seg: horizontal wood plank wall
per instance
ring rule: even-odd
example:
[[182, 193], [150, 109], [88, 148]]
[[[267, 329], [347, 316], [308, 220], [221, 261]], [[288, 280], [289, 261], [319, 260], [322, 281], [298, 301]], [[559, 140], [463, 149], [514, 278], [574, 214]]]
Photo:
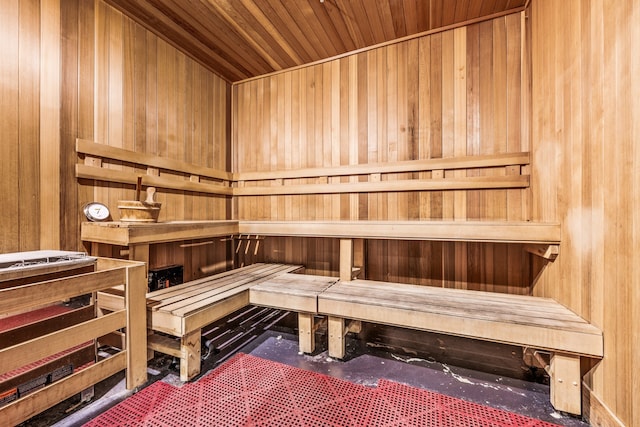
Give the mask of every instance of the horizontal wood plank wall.
[[[559, 220], [563, 231], [559, 257], [547, 270], [535, 290], [536, 294], [551, 297], [566, 305], [603, 330], [606, 356], [586, 379], [593, 395], [590, 401], [599, 401], [612, 414], [625, 425], [640, 425], [640, 386], [636, 378], [640, 352], [640, 336], [636, 327], [640, 322], [640, 198], [640, 150], [637, 145], [640, 138], [640, 83], [637, 78], [640, 67], [637, 52], [640, 48], [640, 3], [633, 0], [572, 0], [562, 3], [552, 0], [533, 0], [532, 4], [532, 164], [533, 220]], [[614, 419], [605, 420], [600, 425], [618, 425]]]
[[[102, 1], [62, 0], [62, 93], [61, 128], [63, 153], [61, 173], [63, 177], [62, 202], [65, 213], [62, 223], [63, 249], [76, 249], [82, 247], [79, 236], [82, 205], [93, 200], [105, 203], [110, 209], [114, 220], [118, 219], [118, 200], [135, 200], [135, 188], [131, 185], [111, 184], [74, 178], [74, 168], [79, 159], [74, 151], [76, 138], [92, 140], [102, 144], [221, 170], [230, 170], [230, 85], [212, 72]], [[229, 198], [182, 191], [157, 191], [156, 200], [162, 203], [159, 221], [182, 220], [227, 219], [230, 214]], [[188, 258], [182, 251], [174, 257], [180, 261], [191, 259], [204, 263], [185, 267], [185, 272], [195, 271], [210, 260], [226, 257], [226, 245], [200, 245], [187, 250], [194, 256]], [[107, 163], [107, 168], [162, 176], [163, 172], [151, 168], [140, 169], [119, 160]], [[173, 264], [172, 257], [159, 248], [154, 251], [160, 263]], [[164, 248], [169, 252], [175, 254], [175, 248]]]
[[[522, 49], [522, 14], [512, 15], [367, 51], [324, 63], [238, 83], [233, 86], [234, 148], [234, 172], [272, 171], [499, 153], [529, 151], [529, 136], [523, 122]], [[264, 196], [243, 196], [234, 201], [236, 220], [414, 220], [447, 219], [529, 220], [528, 189], [511, 190], [435, 191], [390, 193]], [[480, 273], [469, 275], [466, 265], [470, 257], [476, 259], [478, 250], [463, 243], [450, 244], [424, 243], [419, 250], [429, 252], [434, 245], [447, 247], [433, 280], [448, 278], [447, 285], [465, 287], [467, 282], [480, 282]], [[408, 262], [403, 252], [417, 243], [371, 242], [372, 251], [367, 255], [376, 279], [407, 276]], [[283, 184], [359, 182], [362, 176], [291, 179]], [[507, 257], [499, 258], [496, 245], [484, 245], [483, 265], [505, 263], [495, 271], [507, 271]], [[520, 293], [530, 279], [527, 267], [515, 263], [514, 291]], [[486, 170], [465, 170], [446, 172], [447, 176], [469, 176], [507, 173], [504, 168]], [[368, 181], [405, 179], [406, 173], [370, 177]], [[416, 279], [431, 270], [428, 265], [414, 265]], [[436, 171], [415, 173], [422, 179], [443, 177]], [[272, 185], [264, 180], [243, 185]], [[513, 255], [512, 260], [523, 261], [525, 256]], [[336, 252], [327, 262], [336, 264]], [[317, 263], [310, 259], [302, 264]]]
[[0, 69], [0, 133], [0, 191], [2, 202], [2, 221], [0, 227], [0, 253], [38, 249], [40, 244], [40, 176], [38, 172], [40, 161], [40, 98], [41, 56], [39, 55], [41, 42], [41, 26], [40, 1], [1, 0], [0, 5], [0, 53], [3, 63]]

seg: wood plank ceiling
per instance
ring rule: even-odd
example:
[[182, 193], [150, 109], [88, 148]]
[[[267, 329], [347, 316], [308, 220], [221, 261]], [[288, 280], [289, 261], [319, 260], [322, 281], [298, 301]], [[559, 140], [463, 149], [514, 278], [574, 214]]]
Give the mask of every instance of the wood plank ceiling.
[[233, 82], [313, 62], [396, 39], [456, 24], [523, 8], [527, 0], [105, 0], [112, 5], [196, 59], [228, 81]]

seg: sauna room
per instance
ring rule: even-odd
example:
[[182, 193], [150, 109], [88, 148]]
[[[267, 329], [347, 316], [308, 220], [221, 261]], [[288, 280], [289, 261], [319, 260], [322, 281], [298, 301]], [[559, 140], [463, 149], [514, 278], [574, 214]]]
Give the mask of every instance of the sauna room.
[[0, 249], [0, 426], [604, 426], [640, 426], [640, 383], [634, 370], [640, 361], [640, 101], [640, 1], [629, 0], [0, 0], [0, 187], [2, 206]]

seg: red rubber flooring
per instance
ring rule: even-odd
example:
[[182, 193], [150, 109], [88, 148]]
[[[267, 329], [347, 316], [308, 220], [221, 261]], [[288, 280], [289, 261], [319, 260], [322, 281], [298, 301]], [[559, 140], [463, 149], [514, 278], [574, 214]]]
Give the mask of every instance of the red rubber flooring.
[[189, 383], [179, 388], [158, 381], [84, 425], [93, 427], [104, 426], [271, 426], [275, 427], [288, 426], [405, 426], [438, 427], [460, 426], [469, 427], [503, 427], [507, 426], [540, 427], [554, 425], [549, 423], [382, 379], [376, 388], [372, 388], [245, 354], [239, 354], [195, 383]]

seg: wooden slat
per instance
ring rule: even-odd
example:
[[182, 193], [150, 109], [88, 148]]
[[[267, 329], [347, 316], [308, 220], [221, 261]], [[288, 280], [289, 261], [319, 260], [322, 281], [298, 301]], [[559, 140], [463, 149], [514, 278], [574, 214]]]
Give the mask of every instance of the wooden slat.
[[[142, 185], [170, 189], [210, 194], [225, 195], [230, 196], [232, 193], [232, 189], [222, 184], [217, 184], [201, 182], [194, 182], [186, 178], [171, 178], [164, 176], [143, 175]], [[81, 164], [76, 164], [76, 178], [90, 179], [109, 182], [135, 185], [140, 174], [135, 172], [117, 170], [97, 167]]]
[[162, 335], [157, 334], [153, 334], [148, 337], [148, 348], [152, 350], [157, 351], [176, 357], [180, 358], [182, 355], [179, 341]]
[[[56, 79], [55, 72], [43, 77], [40, 73], [40, 57], [29, 53], [40, 51], [40, 43], [57, 44], [55, 40], [41, 41], [40, 36], [41, 17], [39, 8], [40, 3], [28, 2], [19, 4], [19, 44], [14, 45], [20, 54], [16, 61], [3, 53], [6, 62], [13, 62], [17, 67], [19, 75], [18, 80], [3, 80], [11, 82], [8, 86], [19, 85], [19, 112], [11, 102], [6, 107], [14, 111], [5, 110], [1, 113], [7, 117], [19, 117], [18, 136], [18, 160], [16, 164], [10, 156], [4, 161], [9, 169], [17, 167], [19, 190], [14, 196], [19, 200], [18, 208], [19, 230], [8, 230], [8, 234], [19, 232], [19, 241], [13, 240], [13, 236], [5, 236], [10, 245], [19, 244], [19, 250], [36, 247], [41, 237], [39, 224], [34, 213], [39, 211], [41, 199], [50, 196], [41, 194], [39, 175], [33, 173], [34, 160], [39, 158], [40, 146], [40, 104], [38, 79]], [[8, 212], [14, 212], [11, 203], [13, 196], [6, 193], [13, 190], [2, 188], [3, 194], [7, 195]], [[56, 164], [45, 164], [46, 173], [56, 168]], [[55, 14], [47, 17], [51, 25], [55, 25]], [[14, 174], [1, 171], [0, 176], [8, 177]], [[9, 220], [10, 228], [15, 228], [14, 217]], [[1, 25], [5, 28], [12, 26], [4, 21]], [[3, 135], [11, 135], [12, 131], [5, 133], [6, 128], [1, 131]], [[45, 88], [42, 93], [49, 93], [50, 88]], [[27, 222], [23, 218], [35, 218]], [[15, 67], [5, 65], [6, 68], [12, 69]], [[8, 125], [13, 125], [11, 118]], [[13, 41], [11, 36], [8, 41]]]
[[[259, 283], [270, 278], [299, 268], [299, 266], [290, 266], [282, 265], [270, 271], [265, 275], [248, 281], [241, 286], [214, 296], [215, 301], [223, 300], [239, 292], [243, 292], [247, 291], [251, 285]], [[190, 300], [188, 305], [181, 303], [179, 308], [168, 306], [164, 308], [165, 311], [170, 310], [174, 315], [181, 316], [187, 316], [207, 306], [210, 302], [204, 299], [205, 295], [201, 295], [196, 301]]]
[[126, 280], [124, 268], [77, 275], [65, 278], [24, 285], [19, 287], [0, 290], [0, 312], [7, 312], [24, 309], [33, 306], [40, 306], [64, 300], [74, 296], [81, 295], [123, 284]]
[[[210, 288], [211, 283], [205, 278], [198, 280], [198, 285], [192, 286], [188, 283], [167, 290], [150, 293], [153, 302], [149, 307], [149, 316], [150, 326], [153, 330], [166, 333], [180, 337], [217, 320], [249, 304], [249, 287], [266, 280], [297, 270], [301, 266], [274, 264], [260, 264], [222, 273], [216, 276], [222, 281], [223, 285], [217, 288], [215, 283]], [[186, 291], [183, 296], [173, 290]], [[167, 304], [163, 306], [163, 297], [167, 297]]]
[[66, 328], [7, 348], [0, 351], [0, 365], [4, 371], [10, 371], [39, 360], [51, 354], [57, 353], [126, 326], [126, 314], [124, 310], [109, 314], [99, 318], [90, 320], [83, 323]]
[[245, 290], [247, 284], [262, 280], [270, 275], [288, 268], [288, 266], [268, 264], [264, 268], [254, 273], [242, 272], [232, 276], [224, 278], [219, 281], [215, 279], [211, 281], [202, 282], [195, 286], [188, 286], [178, 285], [173, 293], [168, 295], [163, 295], [161, 300], [157, 300], [152, 309], [155, 311], [159, 310], [177, 313], [182, 308], [195, 306], [203, 301], [212, 302], [223, 299], [236, 292], [240, 292]]
[[256, 263], [248, 266], [235, 269], [183, 283], [178, 285], [167, 288], [154, 291], [147, 294], [147, 299], [151, 301], [160, 301], [167, 302], [172, 296], [181, 296], [192, 291], [196, 293], [201, 289], [206, 288], [216, 288], [224, 285], [231, 281], [235, 280], [240, 276], [248, 274], [254, 274], [259, 271], [261, 271], [265, 268], [265, 264], [261, 263]]
[[[19, 234], [20, 230], [20, 184], [19, 159], [19, 92], [20, 88], [18, 84], [20, 72], [19, 65], [19, 4], [14, 2], [6, 5], [0, 18], [0, 24], [3, 29], [3, 37], [0, 43], [0, 52], [3, 56], [5, 64], [0, 70], [0, 78], [4, 83], [0, 88], [0, 95], [3, 101], [0, 105], [0, 113], [4, 118], [0, 124], [0, 131], [4, 137], [4, 143], [0, 145], [0, 155], [3, 160], [0, 164], [0, 173], [3, 178], [0, 182], [0, 190], [5, 196], [3, 214], [5, 236], [0, 243], [0, 252], [15, 252], [21, 250]], [[49, 135], [52, 145], [45, 148], [53, 151], [57, 150], [56, 139], [57, 135]], [[48, 224], [56, 212], [41, 212]], [[42, 195], [51, 199], [53, 203], [59, 192]], [[48, 98], [55, 95], [55, 89], [51, 88], [44, 94]], [[51, 169], [57, 169], [54, 163], [50, 168], [45, 169], [44, 173], [49, 174]], [[43, 118], [48, 126], [52, 115]], [[55, 16], [47, 19], [46, 24], [51, 20], [55, 20]], [[47, 58], [54, 60], [49, 54]], [[37, 211], [39, 217], [41, 211]], [[39, 219], [38, 224], [43, 220]]]
[[466, 177], [425, 180], [406, 180], [371, 182], [339, 183], [289, 185], [240, 187], [233, 189], [233, 196], [272, 195], [313, 194], [362, 193], [395, 192], [453, 190], [488, 189], [523, 188], [529, 187], [529, 176], [493, 176], [491, 177]]
[[225, 171], [221, 171], [182, 161], [152, 155], [102, 144], [92, 141], [81, 139], [76, 139], [76, 151], [79, 153], [88, 154], [97, 157], [118, 160], [129, 163], [153, 167], [160, 169], [198, 175], [221, 180], [232, 180], [232, 174]]
[[99, 362], [86, 369], [75, 373], [5, 406], [0, 409], [0, 416], [7, 425], [17, 425], [39, 413], [103, 380], [122, 370], [126, 367], [126, 350]]
[[325, 221], [240, 221], [239, 226], [239, 232], [243, 234], [291, 236], [382, 239], [431, 240], [454, 241], [499, 242], [546, 243], [560, 243], [560, 225], [556, 223], [471, 221]]
[[61, 186], [61, 156], [62, 152], [60, 130], [61, 126], [60, 109], [62, 95], [60, 89], [61, 78], [60, 73], [62, 68], [60, 55], [61, 47], [61, 15], [61, 7], [60, 0], [48, 0], [41, 3], [41, 29], [40, 64], [41, 68], [40, 77], [40, 151], [39, 156], [41, 163], [39, 171], [40, 177], [40, 209], [39, 213], [40, 231], [40, 248], [59, 249], [61, 244], [61, 229], [60, 225], [63, 212], [61, 205], [62, 192], [67, 192], [67, 188]]
[[249, 293], [247, 289], [228, 298], [207, 306], [204, 308], [188, 314], [188, 316], [183, 318], [171, 315], [175, 319], [181, 320], [181, 337], [188, 333], [220, 319], [248, 305], [249, 303]]
[[315, 168], [237, 173], [233, 174], [234, 180], [239, 181], [281, 179], [306, 178], [328, 176], [364, 175], [375, 173], [395, 173], [429, 171], [439, 169], [447, 170], [485, 168], [515, 165], [526, 165], [530, 163], [530, 154], [526, 152], [496, 154], [472, 156], [462, 156], [436, 159], [410, 160], [382, 163], [371, 163], [364, 165], [348, 165], [337, 167]]
[[48, 333], [57, 329], [61, 329], [86, 320], [93, 318], [95, 314], [95, 307], [92, 305], [75, 309], [41, 320], [11, 329], [0, 332], [0, 348], [8, 347], [10, 345], [34, 338], [44, 333]]

